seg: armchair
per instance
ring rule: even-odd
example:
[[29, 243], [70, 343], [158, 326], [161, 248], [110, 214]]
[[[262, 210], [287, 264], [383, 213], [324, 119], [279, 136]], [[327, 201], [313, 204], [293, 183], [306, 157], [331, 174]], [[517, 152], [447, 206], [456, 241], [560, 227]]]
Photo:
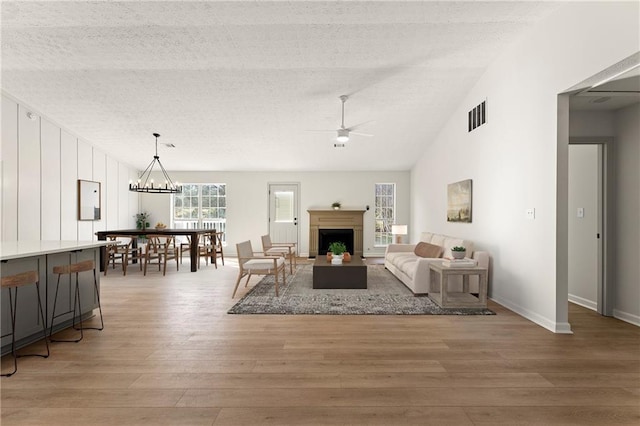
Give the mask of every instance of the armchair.
[[252, 275], [274, 275], [275, 279], [275, 290], [276, 296], [279, 296], [278, 285], [279, 274], [282, 272], [283, 285], [285, 281], [285, 264], [284, 259], [281, 255], [275, 256], [267, 256], [258, 252], [253, 252], [251, 244], [251, 241], [245, 241], [240, 243], [236, 244], [238, 255], [239, 275], [233, 293], [232, 298], [234, 298], [240, 282], [243, 277], [248, 276], [244, 287], [246, 287]]

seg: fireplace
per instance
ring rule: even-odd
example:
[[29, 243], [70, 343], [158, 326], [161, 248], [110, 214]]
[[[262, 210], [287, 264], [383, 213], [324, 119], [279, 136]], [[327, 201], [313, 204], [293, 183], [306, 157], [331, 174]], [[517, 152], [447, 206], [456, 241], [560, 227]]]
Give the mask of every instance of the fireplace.
[[[347, 246], [350, 253], [355, 256], [363, 256], [363, 217], [366, 210], [344, 209], [336, 210], [320, 209], [308, 210], [310, 216], [309, 239], [309, 257], [315, 257], [326, 253], [328, 246], [331, 242], [338, 241], [344, 242]], [[325, 236], [321, 236], [321, 232], [324, 232]]]
[[348, 253], [354, 253], [354, 237], [354, 233], [353, 229], [319, 229], [318, 234], [318, 255], [325, 255], [328, 251], [329, 245], [333, 242], [342, 242], [346, 245]]

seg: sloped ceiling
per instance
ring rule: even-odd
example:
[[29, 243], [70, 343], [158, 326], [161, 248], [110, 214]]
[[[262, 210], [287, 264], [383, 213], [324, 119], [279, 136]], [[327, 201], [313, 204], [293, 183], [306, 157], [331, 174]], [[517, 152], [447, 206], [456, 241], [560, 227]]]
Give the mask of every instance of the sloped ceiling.
[[[198, 2], [2, 2], [2, 88], [110, 155], [143, 170], [154, 155], [153, 131], [161, 134], [160, 143], [173, 143], [176, 148], [159, 147], [160, 156], [167, 170], [408, 170], [491, 61], [522, 33], [558, 6], [555, 2], [344, 2], [268, 1]], [[375, 136], [352, 136], [345, 149], [334, 148], [336, 130], [340, 125], [340, 97], [347, 94], [345, 126], [368, 122], [358, 130]]]

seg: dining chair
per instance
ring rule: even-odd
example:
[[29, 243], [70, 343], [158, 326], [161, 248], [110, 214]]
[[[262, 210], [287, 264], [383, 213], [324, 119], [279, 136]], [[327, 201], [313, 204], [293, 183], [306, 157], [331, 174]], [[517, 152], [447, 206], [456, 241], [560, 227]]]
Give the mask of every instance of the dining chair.
[[280, 271], [282, 274], [282, 282], [285, 283], [285, 263], [284, 259], [281, 255], [273, 256], [267, 256], [259, 252], [253, 252], [251, 241], [244, 241], [236, 245], [238, 256], [239, 274], [232, 296], [235, 297], [239, 284], [243, 277], [247, 277], [245, 287], [246, 287], [252, 275], [274, 275], [275, 281], [275, 290], [276, 296], [279, 296], [278, 283]]
[[123, 275], [126, 275], [129, 263], [136, 261], [139, 263], [140, 270], [142, 271], [143, 262], [142, 247], [132, 247], [136, 237], [132, 236], [107, 235], [107, 239], [109, 243], [105, 248], [106, 258], [105, 256], [104, 275], [107, 275], [108, 267], [110, 263], [115, 270], [115, 265], [118, 263], [122, 265]]
[[147, 272], [148, 265], [156, 263], [158, 264], [158, 271], [162, 270], [164, 276], [166, 273], [167, 264], [169, 260], [175, 260], [177, 269], [179, 271], [179, 256], [178, 249], [176, 249], [175, 236], [169, 235], [160, 235], [148, 234], [147, 237], [148, 241], [145, 248], [144, 255], [144, 268], [143, 266], [144, 276]]
[[216, 236], [215, 232], [210, 233], [204, 233], [199, 236], [198, 245], [198, 268], [200, 268], [201, 261], [200, 263], [201, 258], [204, 258], [207, 266], [208, 266], [210, 258], [216, 269], [217, 269], [217, 252], [215, 248]]
[[293, 267], [296, 266], [296, 243], [272, 243], [270, 235], [263, 235], [261, 238], [262, 242], [263, 252], [266, 255], [275, 255], [282, 256], [288, 259], [290, 268], [290, 274], [293, 274]]
[[178, 248], [179, 260], [180, 264], [182, 264], [183, 256], [185, 252], [190, 252], [191, 242], [191, 237], [189, 236], [184, 236], [177, 239], [176, 238], [176, 243]]
[[214, 250], [217, 258], [219, 256], [221, 260], [223, 267], [224, 265], [223, 240], [223, 236], [225, 234], [221, 231], [216, 231], [215, 233], [214, 246]]

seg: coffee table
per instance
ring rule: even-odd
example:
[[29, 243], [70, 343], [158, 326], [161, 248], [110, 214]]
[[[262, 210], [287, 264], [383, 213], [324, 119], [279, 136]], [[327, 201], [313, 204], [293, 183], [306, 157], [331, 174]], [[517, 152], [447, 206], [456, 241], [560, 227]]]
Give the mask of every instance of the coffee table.
[[344, 262], [339, 265], [334, 265], [327, 261], [326, 256], [317, 256], [313, 265], [313, 289], [367, 289], [367, 266], [361, 258], [352, 255], [351, 262]]

